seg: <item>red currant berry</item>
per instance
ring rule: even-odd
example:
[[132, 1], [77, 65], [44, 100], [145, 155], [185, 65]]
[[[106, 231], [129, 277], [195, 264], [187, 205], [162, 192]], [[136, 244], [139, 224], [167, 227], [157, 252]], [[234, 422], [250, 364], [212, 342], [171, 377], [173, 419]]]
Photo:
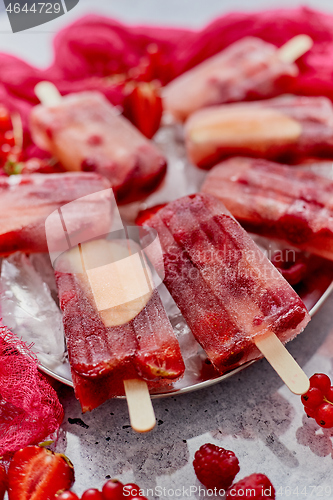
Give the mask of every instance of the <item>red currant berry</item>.
[[227, 491], [226, 500], [243, 500], [249, 496], [243, 494], [247, 492], [247, 490], [251, 492], [250, 496], [252, 500], [275, 499], [275, 490], [272, 484], [267, 477], [263, 474], [253, 474], [236, 483]]
[[8, 110], [2, 105], [0, 105], [0, 130], [4, 131], [8, 130], [12, 128], [12, 125], [10, 115]]
[[324, 396], [321, 390], [315, 387], [310, 387], [310, 388], [307, 393], [306, 393], [301, 396], [301, 400], [304, 406], [306, 406], [309, 408], [313, 408], [313, 409], [317, 407], [323, 402], [323, 398]]
[[55, 499], [58, 500], [79, 500], [79, 498], [74, 492], [70, 491], [65, 491], [61, 493], [60, 494], [55, 496]]
[[[135, 497], [139, 496], [140, 488], [139, 486], [134, 483], [128, 483], [123, 486], [123, 488], [124, 496], [131, 499], [134, 497]], [[131, 494], [129, 495], [128, 496], [128, 491]], [[125, 493], [126, 491], [126, 495]]]
[[331, 385], [331, 383], [330, 378], [325, 374], [321, 373], [317, 373], [310, 377], [310, 387], [315, 387], [321, 390], [324, 395], [326, 395], [326, 393], [329, 389]]
[[217, 446], [213, 444], [207, 443], [200, 447], [200, 448], [195, 454], [193, 464], [196, 475], [200, 482], [209, 489], [227, 489], [232, 483], [236, 475], [239, 471], [239, 463], [237, 458], [233, 452]]
[[325, 394], [326, 399], [331, 402], [333, 403], [333, 386], [331, 386], [327, 392]]
[[104, 485], [102, 489], [102, 493], [105, 500], [121, 500], [124, 498], [123, 493], [123, 484], [119, 481], [116, 479], [112, 479], [107, 481]]
[[312, 418], [316, 418], [317, 414], [317, 408], [310, 408], [306, 406], [304, 406], [304, 410], [307, 416]]
[[97, 489], [93, 488], [90, 488], [84, 492], [81, 498], [81, 500], [104, 500], [102, 493]]
[[141, 496], [137, 496], [133, 497], [131, 495], [130, 500], [149, 500], [145, 497]]
[[322, 403], [317, 410], [316, 421], [321, 427], [326, 428], [332, 428], [333, 426], [333, 405], [329, 403]]

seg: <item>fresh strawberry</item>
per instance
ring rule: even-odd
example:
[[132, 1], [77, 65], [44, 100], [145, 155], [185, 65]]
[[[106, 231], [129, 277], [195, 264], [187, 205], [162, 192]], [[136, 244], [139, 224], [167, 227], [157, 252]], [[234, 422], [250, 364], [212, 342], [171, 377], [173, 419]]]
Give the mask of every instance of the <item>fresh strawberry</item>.
[[8, 479], [7, 474], [5, 469], [1, 464], [0, 467], [0, 500], [3, 500], [4, 496], [8, 486]]
[[135, 221], [138, 226], [143, 226], [145, 223], [147, 221], [154, 215], [162, 208], [167, 204], [166, 203], [162, 204], [156, 205], [147, 209], [140, 211]]
[[59, 491], [69, 489], [74, 481], [74, 471], [73, 466], [69, 460], [63, 455], [38, 446], [28, 446], [16, 452], [10, 464], [8, 472], [9, 490], [9, 500], [53, 500], [55, 495]]
[[159, 86], [153, 82], [131, 82], [128, 86], [128, 93], [125, 97], [123, 104], [124, 108], [123, 114], [127, 118], [148, 138], [152, 138], [158, 129], [160, 125], [163, 109], [162, 104], [162, 100], [159, 93]]

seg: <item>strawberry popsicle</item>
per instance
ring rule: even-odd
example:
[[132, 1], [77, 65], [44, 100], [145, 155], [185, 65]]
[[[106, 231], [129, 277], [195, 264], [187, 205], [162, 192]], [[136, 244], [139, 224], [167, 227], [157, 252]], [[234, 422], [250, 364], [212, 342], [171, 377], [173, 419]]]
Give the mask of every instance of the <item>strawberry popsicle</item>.
[[214, 197], [206, 194], [197, 194], [182, 198], [170, 203], [146, 220], [146, 224], [155, 229], [158, 233], [164, 254], [165, 276], [164, 282], [179, 308], [197, 340], [206, 352], [208, 357], [215, 367], [223, 373], [232, 369], [250, 360], [260, 357], [260, 353], [255, 344], [259, 340], [273, 333], [284, 343], [290, 340], [303, 330], [310, 318], [306, 309], [300, 298], [258, 248], [250, 237], [236, 221], [220, 201]]
[[215, 166], [208, 174], [202, 187], [202, 191], [215, 196], [220, 199], [245, 229], [258, 234], [282, 240], [289, 244], [331, 260], [333, 260], [333, 181], [317, 175], [310, 171], [306, 171], [301, 168], [282, 165], [261, 159], [245, 158], [240, 157], [226, 160]]
[[[47, 252], [47, 245], [45, 233], [45, 220], [53, 211], [65, 203], [108, 188], [110, 184], [108, 180], [95, 173], [62, 173], [60, 174], [37, 174], [31, 175], [27, 174], [0, 177], [0, 200], [1, 205], [0, 214], [0, 255], [6, 255], [19, 250], [26, 253], [37, 252]], [[100, 210], [103, 199], [96, 197], [92, 200], [83, 199], [80, 206], [81, 224], [86, 225], [85, 216]]]
[[175, 380], [184, 373], [184, 365], [177, 340], [158, 293], [154, 287], [148, 266], [143, 268], [136, 244], [130, 240], [115, 240], [97, 239], [82, 244], [61, 255], [55, 263], [56, 277], [68, 351], [75, 391], [84, 412], [90, 410], [111, 397], [124, 393], [123, 380], [137, 378], [154, 382]]
[[255, 99], [273, 97], [286, 91], [289, 82], [298, 75], [299, 71], [294, 62], [285, 61], [277, 48], [273, 45], [255, 37], [247, 37], [237, 41], [219, 53], [179, 76], [165, 87], [163, 93], [165, 109], [171, 112], [174, 117], [182, 122], [195, 111], [201, 108], [213, 105]]
[[268, 100], [216, 106], [197, 111], [187, 120], [185, 128], [187, 153], [192, 162], [201, 168], [209, 168], [223, 158], [230, 156], [250, 156], [289, 162], [308, 156], [325, 157], [333, 157], [333, 109], [331, 101], [324, 97], [284, 96]]
[[34, 108], [31, 115], [31, 128], [33, 139], [40, 148], [48, 151], [57, 158], [67, 170], [78, 171], [95, 171], [109, 179], [115, 193], [118, 202], [127, 203], [147, 196], [158, 187], [166, 172], [166, 162], [164, 157], [157, 147], [140, 133], [126, 118], [122, 117], [116, 107], [112, 106], [104, 96], [97, 92], [83, 92], [68, 95], [63, 98], [59, 97], [59, 102], [47, 106], [39, 105]]

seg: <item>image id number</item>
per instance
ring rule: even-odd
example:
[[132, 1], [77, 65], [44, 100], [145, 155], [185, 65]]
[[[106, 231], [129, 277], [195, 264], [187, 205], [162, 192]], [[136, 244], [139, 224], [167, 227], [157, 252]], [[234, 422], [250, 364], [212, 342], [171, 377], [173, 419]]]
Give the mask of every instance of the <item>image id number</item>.
[[6, 7], [6, 11], [11, 14], [29, 13], [50, 14], [59, 14], [61, 10], [61, 4], [59, 3], [51, 4], [53, 3], [42, 3], [34, 3], [29, 6], [26, 2], [22, 7], [20, 3], [11, 3]]

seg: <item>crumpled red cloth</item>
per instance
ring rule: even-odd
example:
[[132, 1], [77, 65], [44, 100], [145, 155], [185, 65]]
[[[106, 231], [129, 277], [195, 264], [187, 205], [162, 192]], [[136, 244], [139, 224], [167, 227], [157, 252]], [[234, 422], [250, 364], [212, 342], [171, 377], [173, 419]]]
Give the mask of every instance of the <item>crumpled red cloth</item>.
[[54, 434], [58, 430], [64, 415], [63, 409], [54, 390], [38, 370], [38, 362], [27, 346], [4, 326], [0, 322], [0, 457], [5, 457], [19, 449], [30, 444], [37, 444]]
[[[32, 105], [38, 102], [34, 94], [34, 86], [38, 81], [46, 79], [55, 83], [62, 94], [78, 91], [95, 89], [103, 92], [114, 105], [122, 104], [123, 96], [122, 86], [111, 81], [110, 77], [116, 74], [126, 73], [132, 68], [138, 66], [147, 55], [147, 47], [154, 42], [159, 50], [152, 61], [154, 77], [160, 79], [164, 85], [175, 77], [244, 36], [255, 36], [279, 46], [294, 36], [303, 33], [310, 35], [314, 41], [314, 47], [297, 62], [301, 73], [294, 83], [293, 92], [308, 95], [324, 95], [333, 100], [333, 16], [304, 7], [290, 10], [275, 10], [251, 13], [231, 13], [218, 18], [200, 31], [181, 29], [140, 26], [126, 26], [112, 19], [94, 15], [85, 16], [64, 29], [57, 34], [54, 41], [54, 62], [47, 70], [38, 70], [17, 58], [7, 54], [0, 54], [0, 99], [12, 109], [18, 109], [23, 117], [25, 128], [25, 144], [29, 145], [30, 139], [27, 127], [27, 118]], [[32, 148], [29, 155], [37, 154], [37, 148]]]

